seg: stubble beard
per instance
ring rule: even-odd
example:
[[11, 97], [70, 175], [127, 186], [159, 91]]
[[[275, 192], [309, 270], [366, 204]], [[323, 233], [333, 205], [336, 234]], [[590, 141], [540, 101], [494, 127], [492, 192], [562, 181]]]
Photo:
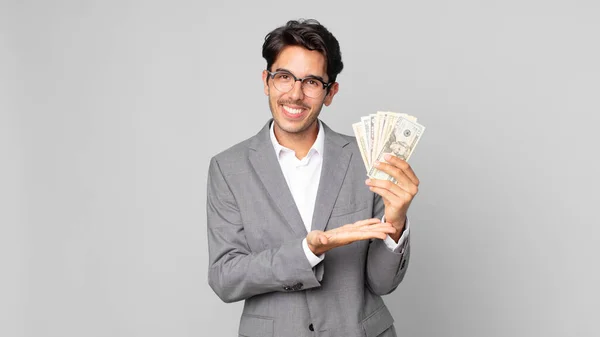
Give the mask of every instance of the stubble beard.
[[289, 103], [302, 106], [311, 109], [311, 107], [307, 107], [304, 103], [280, 102], [274, 101], [269, 97], [269, 106], [275, 123], [278, 129], [284, 132], [290, 136], [296, 138], [301, 137], [307, 133], [310, 129], [317, 121], [319, 115], [322, 108], [322, 104], [318, 111], [310, 111], [308, 119], [303, 121], [297, 128], [291, 126], [287, 127], [281, 123], [278, 119], [281, 114], [279, 111], [279, 105]]

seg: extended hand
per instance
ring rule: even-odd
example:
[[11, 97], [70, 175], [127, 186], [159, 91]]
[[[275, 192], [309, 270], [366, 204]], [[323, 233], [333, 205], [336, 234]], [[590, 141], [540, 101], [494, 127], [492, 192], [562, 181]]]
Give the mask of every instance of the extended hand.
[[355, 241], [370, 239], [374, 238], [385, 239], [388, 234], [394, 234], [397, 230], [389, 223], [382, 223], [380, 219], [368, 219], [355, 222], [354, 224], [349, 224], [327, 231], [314, 230], [307, 234], [307, 242], [308, 246], [315, 255], [320, 255], [333, 248], [349, 244]]
[[397, 242], [404, 228], [408, 209], [414, 197], [418, 192], [419, 180], [408, 163], [401, 159], [387, 153], [385, 157], [386, 162], [375, 163], [375, 167], [395, 178], [397, 183], [386, 180], [376, 179], [367, 179], [366, 184], [370, 186], [370, 190], [380, 195], [383, 199], [385, 207], [385, 221], [390, 223], [397, 229], [397, 233], [390, 236]]

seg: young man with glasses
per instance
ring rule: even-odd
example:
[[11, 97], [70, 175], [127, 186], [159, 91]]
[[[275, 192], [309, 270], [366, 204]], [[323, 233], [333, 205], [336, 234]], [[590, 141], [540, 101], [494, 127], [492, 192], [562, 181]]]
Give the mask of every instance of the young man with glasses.
[[238, 331], [240, 335], [253, 337], [346, 336], [396, 336], [394, 320], [380, 297], [393, 291], [405, 276], [410, 252], [407, 211], [418, 190], [418, 178], [406, 162], [390, 155], [377, 167], [397, 179], [397, 183], [374, 179], [365, 180], [364, 166], [354, 138], [336, 133], [318, 119], [322, 107], [330, 105], [339, 88], [336, 78], [343, 68], [338, 41], [325, 27], [313, 20], [289, 22], [268, 34], [263, 45], [263, 56], [268, 64], [261, 76], [273, 118], [254, 136], [213, 157], [209, 169], [207, 200], [209, 255], [209, 284], [224, 302], [246, 300]]

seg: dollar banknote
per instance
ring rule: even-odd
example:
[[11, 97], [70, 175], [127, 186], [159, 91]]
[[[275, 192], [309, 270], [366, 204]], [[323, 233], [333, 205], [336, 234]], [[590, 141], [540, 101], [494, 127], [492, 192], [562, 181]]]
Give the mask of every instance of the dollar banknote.
[[352, 126], [358, 144], [359, 150], [367, 171], [371, 168], [368, 162], [366, 147], [366, 136], [364, 127], [364, 123], [360, 122], [352, 124]]
[[375, 130], [376, 114], [370, 114], [369, 117], [370, 123], [369, 132], [367, 135], [367, 141], [370, 145], [369, 146], [368, 161], [369, 159], [369, 166], [371, 165], [371, 161], [373, 157], [374, 149], [373, 150], [375, 135]]
[[384, 157], [386, 153], [390, 153], [405, 160], [409, 159], [422, 135], [425, 128], [417, 122], [417, 118], [407, 114], [388, 111], [377, 111], [376, 113], [361, 117], [361, 121], [353, 124], [352, 126], [364, 164], [366, 169], [367, 175], [373, 178], [395, 181], [393, 177], [391, 177], [384, 172], [380, 171], [373, 167], [374, 161], [385, 161]]
[[[423, 134], [425, 127], [405, 116], [400, 115], [394, 118], [394, 123], [389, 132], [381, 142], [380, 148], [376, 157], [372, 158], [372, 164], [376, 161], [385, 162], [384, 156], [388, 153], [407, 161], [412, 154]], [[369, 167], [368, 174], [369, 177], [376, 179], [390, 180], [395, 182], [394, 178], [372, 166]]]
[[364, 137], [365, 137], [364, 141], [365, 145], [365, 152], [366, 166], [368, 167], [372, 164], [370, 163], [371, 157], [371, 152], [372, 152], [371, 148], [372, 142], [370, 141], [371, 129], [372, 124], [371, 123], [371, 117], [369, 116], [364, 116], [366, 117], [361, 117], [361, 121], [363, 124]]

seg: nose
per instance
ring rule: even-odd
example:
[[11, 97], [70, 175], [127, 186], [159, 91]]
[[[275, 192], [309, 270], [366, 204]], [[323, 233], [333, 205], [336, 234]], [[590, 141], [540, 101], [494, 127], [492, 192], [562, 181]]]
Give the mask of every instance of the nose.
[[288, 94], [292, 100], [299, 100], [303, 99], [304, 95], [302, 88], [302, 82], [298, 80], [294, 83], [294, 84], [292, 88], [288, 93]]

